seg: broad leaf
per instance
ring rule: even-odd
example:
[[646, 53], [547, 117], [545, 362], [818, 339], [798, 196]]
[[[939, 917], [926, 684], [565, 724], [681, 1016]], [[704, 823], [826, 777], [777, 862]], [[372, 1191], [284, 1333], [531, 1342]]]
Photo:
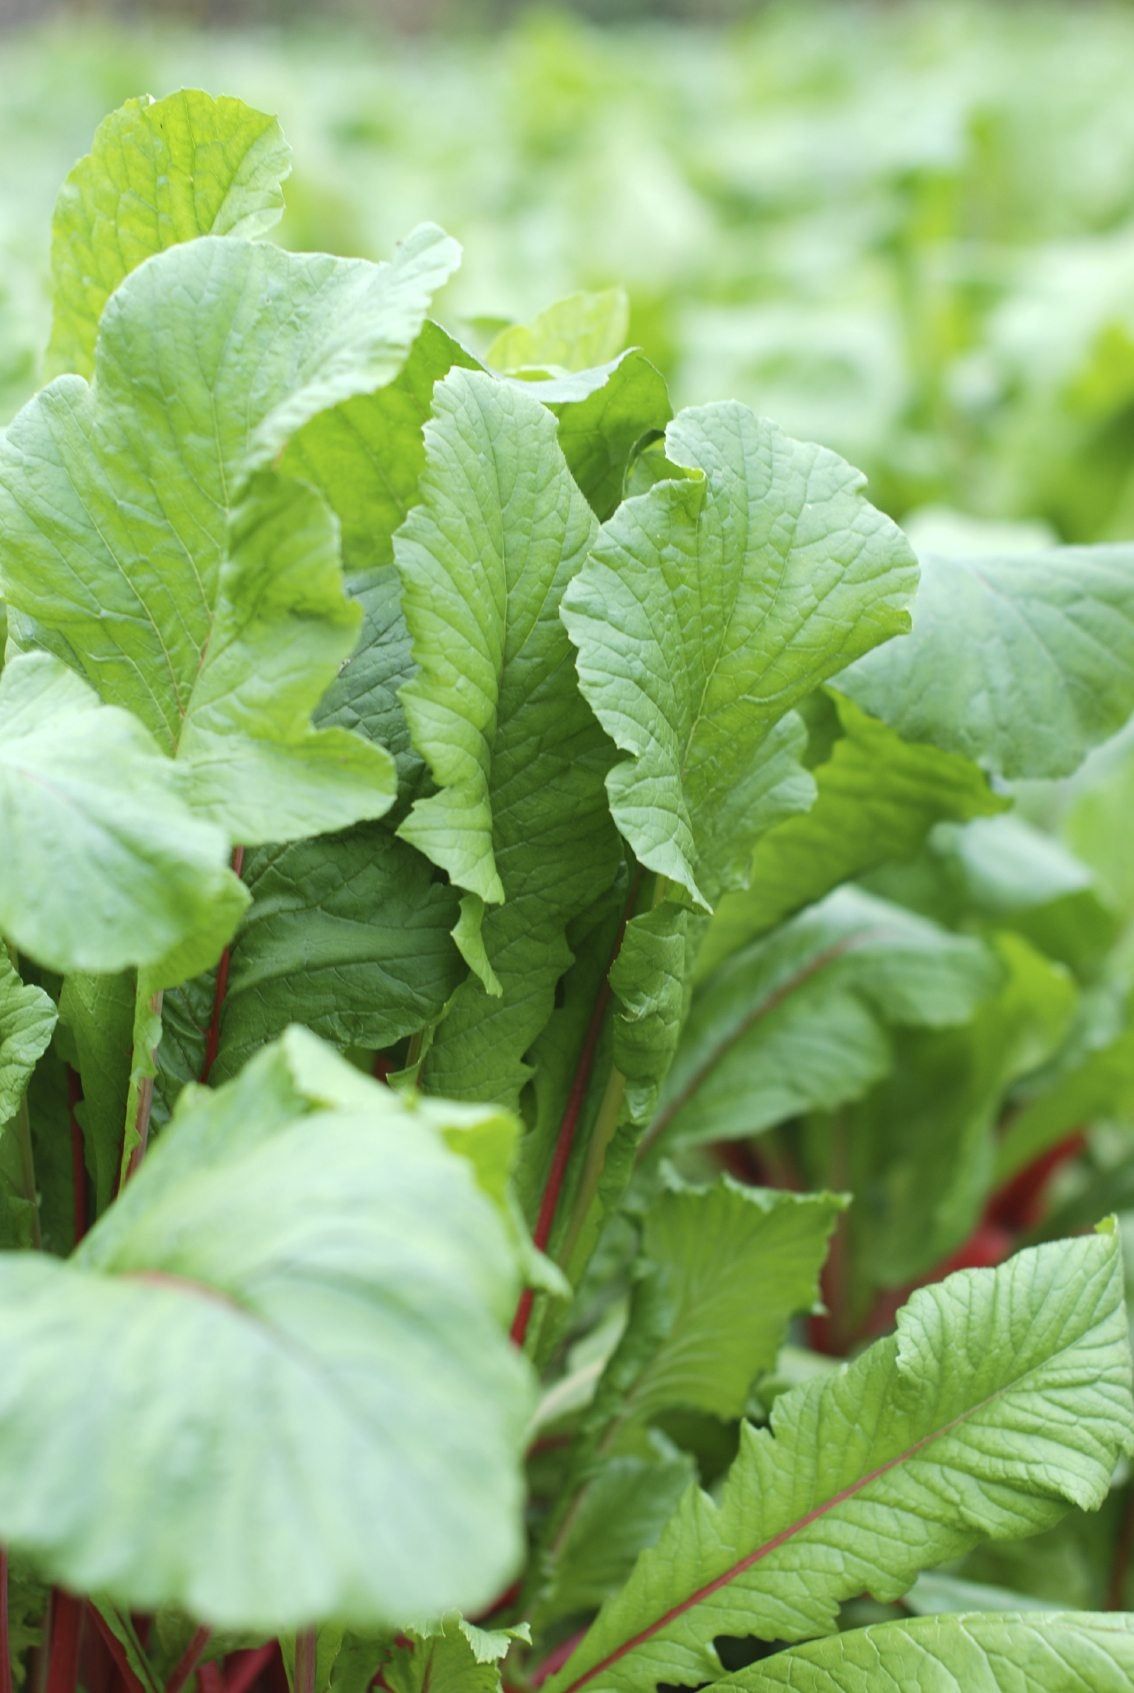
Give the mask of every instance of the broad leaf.
[[418, 672], [401, 693], [415, 745], [429, 762], [438, 791], [416, 802], [398, 831], [465, 889], [455, 939], [476, 975], [459, 990], [427, 1056], [424, 1077], [430, 1089], [459, 1096], [515, 1100], [528, 1072], [522, 1058], [550, 1014], [556, 983], [570, 961], [565, 929], [614, 879], [619, 854], [605, 805], [606, 742], [579, 694], [558, 607], [563, 590], [579, 567], [594, 536], [594, 520], [566, 470], [550, 414], [526, 394], [479, 373], [456, 370], [436, 389], [434, 419], [427, 427], [423, 499], [395, 538], [395, 552]]
[[717, 1693], [773, 1693], [773, 1689], [790, 1688], [795, 1693], [923, 1693], [1069, 1693], [1125, 1693], [1134, 1677], [1134, 1616], [1118, 1614], [1054, 1613], [1046, 1615], [975, 1614], [923, 1617], [851, 1631], [781, 1653], [715, 1684]]
[[502, 1331], [516, 1294], [516, 1264], [495, 1205], [480, 1191], [470, 1163], [447, 1148], [444, 1131], [469, 1133], [477, 1113], [433, 1102], [427, 1112], [353, 1071], [311, 1037], [294, 1030], [216, 1094], [193, 1090], [126, 1190], [67, 1263], [19, 1253], [0, 1258], [0, 1536], [69, 1588], [105, 1593], [133, 1610], [174, 1603], [206, 1623], [274, 1632], [329, 1619], [366, 1628], [488, 1603], [510, 1575], [519, 1551], [519, 1443], [529, 1400], [525, 1371]]
[[6, 846], [0, 877], [0, 930], [38, 962], [59, 970], [116, 971], [130, 965], [160, 966], [176, 952], [180, 966], [172, 980], [205, 968], [217, 958], [247, 902], [247, 894], [228, 868], [229, 844], [221, 829], [192, 815], [178, 791], [175, 765], [161, 754], [151, 735], [127, 711], [103, 705], [83, 680], [46, 653], [12, 657], [0, 675], [0, 830]]
[[840, 1604], [865, 1590], [884, 1602], [899, 1598], [921, 1569], [959, 1556], [981, 1540], [1028, 1536], [1055, 1522], [1071, 1505], [1096, 1509], [1107, 1494], [1115, 1461], [1134, 1444], [1134, 1408], [1117, 1236], [1108, 1232], [1023, 1253], [996, 1272], [965, 1272], [915, 1294], [900, 1316], [896, 1336], [880, 1341], [846, 1368], [776, 1399], [769, 1430], [743, 1429], [741, 1449], [718, 1501], [691, 1489], [655, 1547], [643, 1553], [626, 1588], [606, 1605], [578, 1650], [548, 1685], [549, 1693], [576, 1693], [584, 1687], [630, 1693], [662, 1683], [695, 1686], [720, 1673], [714, 1640], [730, 1634], [793, 1642], [833, 1630]]
[[1114, 734], [1134, 712], [1134, 545], [1066, 547], [1026, 556], [1008, 554], [974, 558], [924, 557], [911, 638], [861, 660], [838, 683], [864, 710], [890, 724], [905, 740], [930, 743], [971, 759], [1006, 777], [1058, 777], [1074, 771], [1092, 747]]
[[126, 278], [102, 317], [93, 383], [60, 377], [25, 408], [0, 443], [0, 574], [23, 640], [50, 645], [83, 669], [105, 701], [134, 709], [168, 752], [181, 756], [200, 801], [247, 842], [318, 832], [385, 811], [394, 796], [389, 756], [339, 731], [309, 732], [309, 714], [355, 643], [359, 613], [348, 607], [336, 561], [334, 527], [314, 493], [274, 476], [251, 480], [308, 418], [354, 394], [376, 390], [398, 373], [421, 326], [430, 296], [454, 267], [455, 247], [438, 230], [416, 231], [389, 266], [290, 254], [234, 239], [204, 238], [159, 255]]
[[617, 747], [631, 756], [614, 767], [607, 781], [615, 821], [641, 862], [680, 885], [697, 904], [709, 909], [724, 890], [745, 885], [753, 843], [750, 814], [754, 785], [761, 782], [760, 752], [772, 728], [794, 704], [861, 653], [909, 625], [903, 608], [916, 582], [916, 565], [900, 532], [862, 498], [862, 477], [832, 453], [793, 441], [740, 405], [723, 404], [685, 411], [669, 426], [665, 444], [670, 461], [696, 470], [696, 476], [661, 483], [623, 504], [605, 528], [586, 566], [564, 598], [564, 619], [577, 649], [580, 686]]
[[894, 1054], [889, 1029], [915, 1026], [945, 1027], [966, 1022], [996, 987], [999, 969], [981, 942], [951, 934], [899, 908], [847, 887], [765, 938], [751, 943], [715, 971], [696, 996], [649, 1135], [701, 1141], [751, 1135], [791, 1115], [811, 1109], [829, 1109], [860, 1096], [889, 1070]]
[[173, 245], [207, 234], [256, 236], [274, 225], [283, 210], [282, 181], [290, 172], [290, 153], [276, 120], [228, 97], [216, 99], [198, 90], [182, 90], [156, 102], [146, 98], [131, 100], [105, 119], [96, 132], [91, 151], [71, 171], [57, 199], [52, 228], [52, 277], [55, 312], [48, 358], [53, 369], [91, 375], [99, 320], [106, 301], [124, 278], [145, 259]]

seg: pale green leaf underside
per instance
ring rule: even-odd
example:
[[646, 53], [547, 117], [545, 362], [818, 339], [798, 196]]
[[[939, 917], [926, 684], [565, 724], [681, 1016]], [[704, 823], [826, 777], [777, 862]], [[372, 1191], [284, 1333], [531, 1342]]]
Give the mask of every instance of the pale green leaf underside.
[[1134, 544], [1114, 544], [1091, 547], [1063, 547], [1032, 555], [994, 555], [974, 559], [925, 556], [910, 638], [861, 660], [838, 684], [866, 711], [890, 724], [908, 741], [925, 741], [980, 762], [1005, 777], [1053, 778], [1073, 772], [1093, 746], [1113, 735], [1134, 711]]
[[642, 863], [678, 883], [694, 901], [709, 908], [724, 890], [745, 885], [753, 841], [750, 814], [753, 784], [760, 784], [760, 752], [773, 726], [810, 691], [871, 647], [908, 627], [905, 605], [916, 583], [916, 564], [899, 530], [864, 500], [861, 475], [829, 451], [793, 441], [743, 406], [727, 403], [685, 411], [668, 428], [665, 446], [671, 462], [694, 469], [694, 477], [660, 483], [619, 507], [564, 600], [564, 619], [576, 648], [582, 689], [615, 744], [630, 757], [614, 767], [607, 782], [616, 823]]
[[713, 1642], [722, 1635], [796, 1641], [832, 1631], [840, 1604], [865, 1591], [884, 1602], [899, 1598], [922, 1569], [956, 1558], [982, 1540], [1029, 1536], [1056, 1522], [1069, 1505], [1097, 1509], [1109, 1489], [1115, 1461], [1134, 1441], [1130, 1354], [1117, 1235], [1111, 1231], [1022, 1253], [997, 1271], [964, 1272], [916, 1293], [899, 1316], [897, 1332], [837, 1371], [777, 1398], [768, 1430], [744, 1427], [739, 1453], [718, 1501], [692, 1488], [655, 1547], [643, 1552], [626, 1587], [606, 1605], [582, 1645], [548, 1685], [550, 1693], [637, 1693], [660, 1682], [694, 1686], [720, 1673]]
[[999, 968], [980, 941], [948, 932], [898, 906], [845, 887], [767, 936], [750, 943], [717, 969], [695, 996], [650, 1134], [702, 1141], [753, 1134], [802, 1110], [832, 1108], [860, 1096], [889, 1070], [895, 1056], [890, 1030], [896, 1027], [945, 1027], [966, 1022], [998, 983]]
[[848, 1632], [786, 1651], [716, 1683], [713, 1693], [772, 1693], [776, 1689], [790, 1689], [794, 1693], [1125, 1693], [1134, 1682], [1134, 1617], [1123, 1614], [1054, 1613], [1050, 1614], [965, 1614], [902, 1620]]
[[91, 374], [99, 320], [106, 302], [120, 282], [146, 258], [173, 245], [207, 234], [257, 236], [275, 224], [283, 209], [282, 181], [290, 172], [290, 152], [276, 120], [229, 97], [214, 98], [200, 90], [182, 90], [155, 102], [145, 98], [130, 100], [104, 120], [96, 132], [91, 151], [71, 171], [58, 197], [53, 220], [51, 267], [55, 311], [48, 358], [52, 370]]
[[116, 971], [131, 965], [158, 967], [174, 952], [185, 975], [208, 967], [220, 953], [247, 902], [247, 893], [228, 868], [229, 840], [219, 828], [193, 815], [178, 792], [176, 769], [137, 720], [122, 709], [102, 705], [84, 681], [47, 653], [13, 656], [0, 675], [0, 831], [5, 843], [0, 875], [0, 931], [39, 962], [59, 970]]
[[511, 1574], [520, 1548], [519, 1448], [530, 1399], [525, 1369], [502, 1330], [516, 1295], [516, 1265], [497, 1210], [479, 1190], [469, 1164], [446, 1147], [440, 1101], [428, 1115], [351, 1070], [310, 1036], [294, 1030], [216, 1094], [192, 1091], [131, 1184], [67, 1263], [21, 1253], [0, 1258], [0, 1536], [58, 1582], [146, 1610], [173, 1603], [204, 1623], [272, 1632], [328, 1620], [365, 1628], [486, 1605]]
[[[351, 395], [376, 389], [396, 375], [421, 327], [430, 296], [454, 267], [456, 246], [433, 228], [412, 235], [389, 266], [289, 253], [236, 239], [208, 237], [163, 252], [129, 275], [108, 304], [100, 329], [94, 382], [61, 377], [27, 405], [0, 442], [0, 573], [23, 640], [49, 645], [83, 670], [105, 701], [130, 707], [187, 769], [201, 763], [199, 798], [245, 842], [318, 832], [385, 811], [393, 796], [393, 768], [378, 749], [305, 731], [311, 712], [355, 642], [359, 613], [348, 606], [334, 556], [335, 531], [314, 493], [268, 477], [248, 488], [253, 471], [273, 460], [302, 422]], [[260, 687], [255, 672], [269, 653], [271, 688]], [[317, 564], [309, 581], [303, 576], [302, 556], [311, 547]]]

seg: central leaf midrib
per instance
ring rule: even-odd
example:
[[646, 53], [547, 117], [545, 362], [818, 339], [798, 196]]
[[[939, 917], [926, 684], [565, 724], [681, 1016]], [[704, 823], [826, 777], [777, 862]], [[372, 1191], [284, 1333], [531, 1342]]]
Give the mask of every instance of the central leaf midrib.
[[731, 1565], [722, 1573], [667, 1609], [662, 1615], [615, 1648], [568, 1685], [562, 1693], [576, 1693], [595, 1677], [650, 1640], [667, 1626], [728, 1585], [834, 1510], [856, 1497], [872, 1484], [896, 1468], [913, 1459], [926, 1449], [1022, 1386], [1041, 1369], [1049, 1366], [1053, 1359], [1049, 1356], [998, 1388], [945, 1423], [813, 1508]]

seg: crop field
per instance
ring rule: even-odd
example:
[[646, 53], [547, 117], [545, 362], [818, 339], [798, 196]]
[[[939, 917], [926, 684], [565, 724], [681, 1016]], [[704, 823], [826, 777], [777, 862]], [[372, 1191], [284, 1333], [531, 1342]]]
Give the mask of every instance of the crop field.
[[0, 1693], [1126, 1693], [1134, 1683], [1134, 854], [1134, 7], [834, 5], [760, 7], [739, 24], [607, 26], [551, 11], [401, 35], [326, 23], [228, 31], [76, 17], [0, 34], [0, 1369]]

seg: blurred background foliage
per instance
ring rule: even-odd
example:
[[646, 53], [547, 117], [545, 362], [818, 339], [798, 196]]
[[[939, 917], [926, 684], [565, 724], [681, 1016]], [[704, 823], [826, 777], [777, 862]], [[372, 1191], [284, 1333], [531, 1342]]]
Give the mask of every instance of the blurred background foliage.
[[279, 0], [206, 0], [173, 9], [161, 0], [110, 16], [72, 8], [0, 34], [0, 412], [7, 417], [35, 383], [44, 330], [48, 210], [58, 183], [103, 114], [131, 94], [196, 83], [279, 112], [297, 152], [284, 241], [378, 256], [421, 218], [439, 220], [465, 243], [465, 268], [444, 302], [447, 319], [524, 318], [573, 288], [626, 284], [633, 336], [662, 367], [681, 403], [736, 394], [798, 434], [829, 442], [869, 472], [874, 498], [898, 516], [939, 504], [982, 518], [1037, 520], [1068, 541], [1106, 538], [1134, 531], [1134, 9], [1092, 6], [778, 4], [594, 2], [574, 14], [524, 10], [500, 0], [408, 0], [313, 9]]

